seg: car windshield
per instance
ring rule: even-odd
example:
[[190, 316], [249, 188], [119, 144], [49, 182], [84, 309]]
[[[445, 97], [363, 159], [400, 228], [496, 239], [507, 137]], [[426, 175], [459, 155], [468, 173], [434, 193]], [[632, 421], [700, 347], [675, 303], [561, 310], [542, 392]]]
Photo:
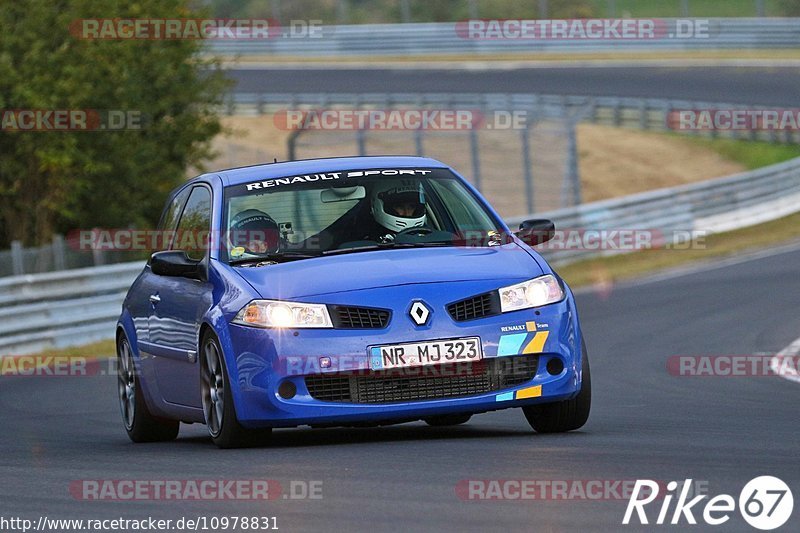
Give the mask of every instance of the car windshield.
[[229, 186], [225, 191], [223, 256], [232, 263], [250, 263], [263, 260], [283, 261], [343, 253], [360, 252], [388, 248], [404, 248], [433, 246], [482, 246], [495, 244], [501, 230], [495, 218], [457, 177], [446, 169], [378, 169], [328, 172], [290, 176]]

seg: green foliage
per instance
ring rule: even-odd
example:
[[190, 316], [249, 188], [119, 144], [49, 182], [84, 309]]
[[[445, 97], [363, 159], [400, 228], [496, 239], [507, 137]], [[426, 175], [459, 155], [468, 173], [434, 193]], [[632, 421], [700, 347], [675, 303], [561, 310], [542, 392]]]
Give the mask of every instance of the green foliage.
[[790, 16], [795, 17], [800, 16], [800, 0], [778, 0], [780, 11], [783, 16]]
[[718, 139], [694, 138], [690, 140], [695, 144], [706, 146], [719, 154], [723, 157], [741, 164], [749, 170], [752, 170], [800, 157], [800, 146], [793, 144], [781, 144], [762, 141], [754, 141], [718, 138]]
[[202, 43], [195, 40], [85, 40], [69, 33], [70, 24], [81, 18], [192, 18], [203, 16], [188, 10], [189, 0], [31, 0], [0, 2], [0, 82], [0, 109], [93, 110], [123, 110], [142, 113], [143, 127], [121, 131], [0, 131], [0, 247], [7, 247], [12, 239], [31, 245], [48, 241], [55, 232], [65, 233], [73, 228], [151, 226], [156, 222], [167, 193], [183, 180], [188, 166], [200, 167], [209, 155], [209, 142], [221, 129], [213, 108], [220, 103], [226, 84], [216, 62], [199, 59], [197, 53]]

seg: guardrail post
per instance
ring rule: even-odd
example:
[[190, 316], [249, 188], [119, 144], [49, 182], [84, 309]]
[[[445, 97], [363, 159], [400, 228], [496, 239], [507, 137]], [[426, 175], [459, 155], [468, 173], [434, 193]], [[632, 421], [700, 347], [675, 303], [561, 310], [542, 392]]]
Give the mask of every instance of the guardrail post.
[[336, 16], [337, 24], [347, 24], [349, 20], [349, 4], [348, 0], [337, 0], [336, 12]]
[[616, 18], [616, 1], [614, 0], [608, 0], [608, 17], [611, 18]]
[[547, 19], [549, 11], [548, 6], [548, 0], [538, 0], [538, 13], [539, 19]]
[[421, 157], [424, 155], [423, 142], [423, 128], [415, 128], [414, 133], [415, 151], [417, 156]]
[[756, 5], [756, 16], [759, 17], [765, 17], [765, 5], [764, 0], [757, 0], [755, 1]]
[[[100, 266], [105, 264], [105, 259], [103, 251], [100, 247], [93, 247], [92, 252], [93, 258], [93, 262], [95, 266]], [[93, 232], [98, 232], [101, 230], [98, 228], [93, 228]]]
[[302, 128], [298, 128], [291, 132], [287, 139], [287, 156], [289, 161], [295, 161], [297, 158], [296, 150], [297, 138], [302, 134], [303, 130]]
[[409, 23], [411, 20], [411, 14], [409, 0], [400, 0], [401, 21], [404, 23]]
[[579, 205], [582, 201], [581, 186], [579, 172], [577, 142], [577, 122], [570, 117], [564, 120], [567, 131], [567, 159], [563, 183], [562, 184], [562, 206], [565, 207]]
[[282, 20], [281, 5], [281, 0], [271, 0], [271, 17], [275, 20], [279, 22]]
[[473, 182], [478, 191], [481, 191], [481, 174], [480, 167], [478, 134], [476, 129], [473, 125], [470, 130], [470, 138], [471, 156], [473, 171]]
[[366, 138], [365, 131], [362, 127], [356, 130], [356, 136], [358, 151], [359, 156], [366, 156]]
[[12, 269], [14, 275], [20, 275], [24, 274], [23, 248], [21, 242], [16, 240], [11, 242], [11, 247]]
[[640, 113], [639, 120], [639, 125], [640, 129], [645, 130], [649, 129], [648, 110], [648, 105], [646, 100], [642, 99], [640, 102], [639, 113]]
[[621, 109], [622, 105], [620, 99], [615, 99], [613, 105], [613, 123], [615, 127], [619, 127], [621, 124]]
[[52, 247], [54, 270], [58, 271], [66, 269], [64, 239], [62, 235], [57, 234], [53, 236]]
[[690, 16], [689, 11], [690, 13], [689, 6], [689, 1], [687, 0], [681, 0], [681, 4], [680, 9], [682, 18], [683, 17], [688, 17]]
[[529, 125], [527, 120], [525, 125], [520, 131], [520, 136], [522, 148], [523, 170], [525, 182], [526, 200], [526, 213], [531, 214], [535, 211], [534, 183], [531, 166], [530, 148], [529, 141]]
[[[422, 127], [418, 127], [414, 130], [413, 135], [415, 146], [415, 151], [417, 156], [423, 156], [424, 151], [423, 144], [423, 136], [424, 132]], [[422, 95], [417, 95], [415, 101], [415, 105], [418, 110], [421, 110], [423, 107], [423, 99]]]
[[470, 19], [475, 19], [479, 18], [478, 0], [469, 0], [468, 6], [469, 16]]

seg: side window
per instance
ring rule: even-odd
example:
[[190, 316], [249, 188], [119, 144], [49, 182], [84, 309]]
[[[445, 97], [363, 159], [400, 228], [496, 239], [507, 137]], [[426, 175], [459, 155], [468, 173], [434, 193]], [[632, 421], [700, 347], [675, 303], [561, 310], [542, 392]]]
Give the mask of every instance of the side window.
[[195, 260], [202, 260], [206, 253], [211, 226], [211, 194], [205, 187], [198, 186], [193, 188], [183, 211], [171, 249], [185, 251], [189, 258]]
[[496, 229], [495, 224], [466, 189], [453, 180], [430, 180], [430, 184], [442, 202], [449, 215], [457, 227], [463, 230], [475, 230], [484, 231]]
[[179, 217], [189, 193], [189, 189], [183, 189], [168, 202], [163, 211], [157, 229], [157, 240], [155, 241], [157, 248], [151, 251], [159, 251], [168, 250], [171, 244], [172, 239]]

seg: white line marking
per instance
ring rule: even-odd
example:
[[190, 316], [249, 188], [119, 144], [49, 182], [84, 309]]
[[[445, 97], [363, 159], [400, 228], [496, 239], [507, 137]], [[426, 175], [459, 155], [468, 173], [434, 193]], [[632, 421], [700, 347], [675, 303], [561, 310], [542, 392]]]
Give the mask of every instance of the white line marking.
[[800, 375], [794, 365], [787, 365], [783, 370], [781, 367], [785, 357], [793, 357], [800, 354], [800, 338], [799, 338], [770, 359], [770, 368], [775, 374], [788, 380], [800, 383]]

